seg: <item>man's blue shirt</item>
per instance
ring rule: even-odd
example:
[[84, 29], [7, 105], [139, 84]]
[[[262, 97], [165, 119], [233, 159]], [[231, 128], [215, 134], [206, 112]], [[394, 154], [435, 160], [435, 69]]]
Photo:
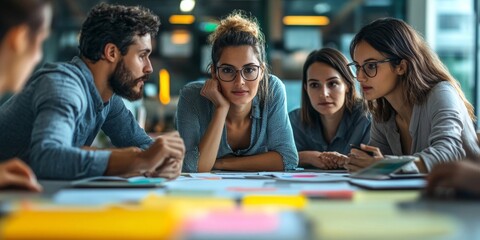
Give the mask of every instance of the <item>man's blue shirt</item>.
[[0, 107], [0, 160], [4, 160], [14, 157], [18, 157], [25, 161], [34, 171], [37, 176], [42, 179], [73, 179], [103, 175], [106, 170], [111, 151], [107, 150], [84, 150], [80, 147], [90, 146], [101, 128], [116, 147], [134, 147], [147, 148], [153, 141], [138, 124], [119, 96], [113, 95], [107, 102], [103, 101], [95, 85], [92, 73], [84, 62], [80, 58], [76, 57], [69, 62], [63, 63], [47, 64], [35, 73], [28, 82], [23, 91], [13, 97]]

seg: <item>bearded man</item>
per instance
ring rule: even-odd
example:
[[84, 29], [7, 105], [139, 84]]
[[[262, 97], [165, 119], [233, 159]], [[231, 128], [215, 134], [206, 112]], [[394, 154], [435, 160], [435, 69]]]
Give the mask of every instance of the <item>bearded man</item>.
[[[121, 99], [136, 100], [142, 98], [144, 83], [153, 71], [149, 57], [152, 50], [151, 41], [156, 36], [160, 23], [159, 18], [146, 8], [101, 3], [93, 7], [82, 26], [79, 42], [80, 54], [69, 62], [50, 64], [46, 64], [31, 77], [24, 89], [0, 107], [0, 139], [9, 139], [0, 143], [0, 161], [17, 156], [26, 162], [40, 179], [53, 179], [66, 180], [105, 175], [140, 175], [176, 178], [180, 173], [185, 151], [184, 143], [177, 132], [169, 133], [154, 139], [150, 138], [138, 124]], [[100, 129], [106, 134], [117, 148], [109, 149], [94, 149], [89, 147]]]

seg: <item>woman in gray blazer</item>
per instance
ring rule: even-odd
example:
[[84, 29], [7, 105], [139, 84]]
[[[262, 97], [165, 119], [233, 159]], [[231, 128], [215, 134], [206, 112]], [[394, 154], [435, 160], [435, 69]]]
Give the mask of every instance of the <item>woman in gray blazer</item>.
[[[454, 161], [468, 157], [477, 159], [480, 155], [477, 138], [473, 123], [475, 118], [473, 107], [465, 97], [458, 83], [420, 35], [410, 26], [401, 20], [390, 18], [383, 18], [375, 21], [363, 27], [355, 36], [350, 46], [350, 51], [353, 62], [349, 64], [353, 68], [373, 119], [369, 146], [365, 145], [361, 146], [362, 150], [352, 149], [346, 166], [351, 172], [364, 168], [381, 159], [386, 155], [413, 155], [420, 159], [411, 165], [413, 171], [428, 172], [438, 163]], [[373, 152], [373, 158], [363, 151]]]

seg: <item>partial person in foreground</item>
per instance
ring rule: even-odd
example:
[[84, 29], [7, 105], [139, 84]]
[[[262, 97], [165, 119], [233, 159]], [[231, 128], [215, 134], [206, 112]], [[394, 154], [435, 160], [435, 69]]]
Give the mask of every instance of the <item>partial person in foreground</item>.
[[439, 164], [435, 166], [427, 178], [428, 182], [426, 192], [428, 196], [435, 197], [471, 197], [480, 198], [480, 176], [480, 165], [478, 162], [474, 162], [466, 160], [466, 161]]
[[[0, 161], [18, 156], [30, 166], [39, 178], [64, 180], [106, 175], [119, 175], [126, 176], [139, 175], [175, 178], [180, 174], [185, 148], [182, 140], [176, 131], [153, 140], [141, 129], [131, 113], [124, 105], [122, 97], [131, 100], [141, 99], [143, 92], [143, 86], [152, 71], [149, 56], [152, 50], [151, 39], [156, 35], [160, 25], [159, 18], [149, 10], [142, 7], [131, 7], [101, 3], [92, 9], [82, 26], [79, 41], [80, 55], [69, 62], [46, 64], [33, 75], [23, 90], [0, 107], [0, 139], [10, 139], [0, 143]], [[89, 148], [100, 129], [106, 134], [117, 148], [109, 149], [95, 149]]]
[[177, 111], [176, 126], [181, 136], [185, 139], [186, 153], [183, 170], [189, 172], [207, 172], [214, 169], [221, 170], [254, 171], [280, 171], [294, 169], [297, 165], [297, 154], [287, 112], [285, 87], [277, 77], [269, 74], [266, 59], [264, 37], [255, 19], [247, 17], [243, 12], [234, 12], [221, 21], [214, 33], [210, 36], [209, 40], [212, 45], [212, 57], [210, 67], [211, 78], [204, 82], [196, 82], [188, 84], [181, 90]]
[[429, 172], [436, 164], [455, 161], [466, 158], [480, 159], [480, 152], [476, 134], [473, 124], [475, 119], [473, 107], [467, 100], [458, 83], [420, 35], [410, 26], [401, 20], [390, 18], [382, 18], [364, 26], [351, 42], [350, 51], [353, 62], [349, 65], [353, 67], [356, 73], [356, 77], [361, 86], [364, 98], [373, 117], [371, 131], [370, 146], [362, 145], [362, 149], [374, 153], [373, 157], [360, 150], [352, 149], [350, 157], [347, 161], [346, 167], [352, 172], [364, 168], [381, 159], [386, 155], [413, 155], [420, 159], [403, 171], [420, 172]]
[[[52, 15], [51, 1], [47, 0], [2, 0], [0, 3], [0, 104], [4, 102], [5, 94], [18, 92], [22, 87], [35, 66], [42, 58], [42, 44], [49, 34]], [[15, 155], [5, 159], [0, 164], [0, 188], [11, 187], [20, 187], [35, 191], [41, 191], [42, 187], [38, 183], [35, 175], [31, 169], [21, 160]], [[6, 137], [0, 137], [0, 143], [11, 141]], [[14, 128], [1, 130], [8, 131], [13, 134], [17, 131]]]
[[300, 167], [311, 167], [323, 169], [334, 169], [343, 168], [347, 155], [350, 151], [351, 143], [358, 146], [362, 143], [368, 143], [370, 136], [370, 117], [366, 111], [366, 107], [356, 91], [354, 78], [347, 65], [348, 61], [342, 53], [332, 48], [324, 48], [310, 53], [304, 64], [302, 75], [301, 107], [290, 112], [289, 115], [294, 135], [296, 147], [298, 151]]

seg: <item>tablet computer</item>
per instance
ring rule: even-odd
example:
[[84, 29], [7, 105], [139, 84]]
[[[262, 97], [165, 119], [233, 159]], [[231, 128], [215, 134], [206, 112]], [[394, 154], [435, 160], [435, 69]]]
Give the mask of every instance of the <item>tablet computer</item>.
[[427, 178], [425, 177], [429, 174], [423, 173], [393, 173], [389, 176], [393, 179], [406, 179], [423, 178]]
[[387, 179], [391, 179], [391, 175], [406, 165], [414, 161], [419, 158], [413, 156], [389, 156], [377, 162], [368, 167], [361, 170], [357, 172], [350, 174], [350, 178], [371, 179], [380, 180]]

